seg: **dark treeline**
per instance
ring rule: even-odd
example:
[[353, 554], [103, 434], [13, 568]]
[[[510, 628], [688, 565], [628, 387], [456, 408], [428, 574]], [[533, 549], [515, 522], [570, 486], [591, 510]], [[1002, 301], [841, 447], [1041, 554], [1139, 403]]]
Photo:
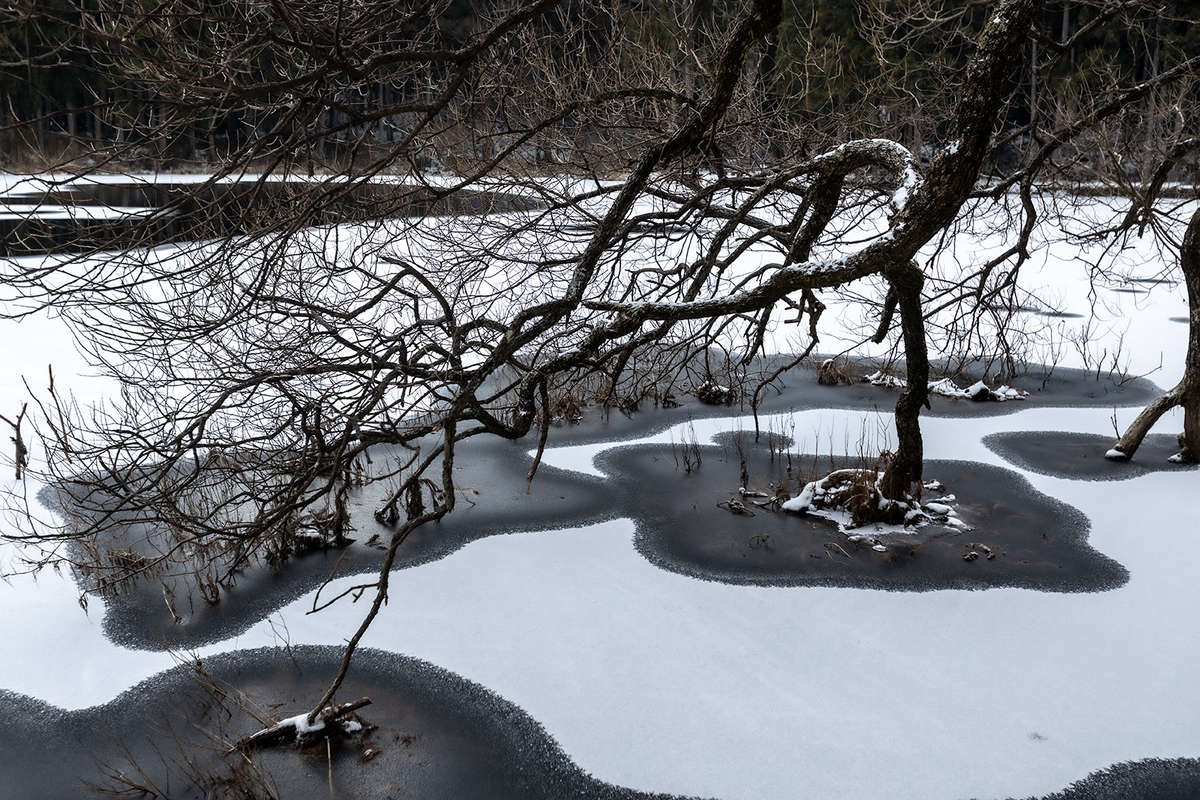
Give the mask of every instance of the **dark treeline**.
[[[121, 42], [132, 36], [144, 38], [144, 52], [153, 54], [164, 28], [151, 23], [127, 26], [139, 13], [154, 21], [166, 6], [133, 0], [97, 5], [97, 0], [39, 0], [0, 12], [0, 164], [57, 153], [75, 155], [114, 143], [131, 146], [127, 152], [158, 160], [213, 161], [257, 138], [287, 139], [270, 104], [231, 97], [187, 107], [177, 86], [164, 86], [161, 71], [114, 55], [112, 8], [125, 19]], [[976, 34], [992, 14], [993, 3], [973, 3], [951, 10], [896, 0], [788, 0], [781, 25], [750, 65], [780, 119], [802, 124], [813, 136], [804, 149], [818, 149], [849, 134], [882, 136], [900, 141], [923, 157], [938, 145], [943, 119], [935, 106], [961, 79]], [[1069, 0], [1044, 6], [1020, 69], [1012, 76], [1013, 97], [1003, 117], [1009, 130], [1047, 126], [1096, 100], [1095, 86], [1128, 86], [1151, 78], [1200, 49], [1200, 0], [1144, 5], [1113, 24], [1106, 4]], [[541, 23], [551, 37], [557, 27], [588, 31], [584, 39], [600, 51], [618, 27], [664, 52], [676, 52], [669, 77], [673, 89], [689, 96], [702, 89], [703, 71], [740, 6], [731, 0], [567, 0]], [[346, 152], [351, 141], [394, 141], [405, 129], [404, 117], [385, 113], [390, 106], [420, 98], [442, 76], [430, 75], [424, 86], [420, 80], [359, 82], [310, 122], [300, 158], [329, 158]], [[240, 26], [247, 48], [261, 60], [236, 64], [239, 71], [260, 74], [264, 81], [286, 76], [293, 65], [271, 62], [254, 38], [277, 36], [271, 4], [232, 0], [193, 0], [169, 6], [171, 35], [194, 39], [198, 48], [210, 47], [215, 72], [242, 57], [228, 30]], [[507, 0], [442, 0], [433, 3], [391, 3], [395, 15], [412, 17], [403, 29], [430, 47], [456, 48], [479, 29], [488, 13], [502, 10]], [[342, 45], [331, 5], [320, 1], [288, 5], [298, 15], [329, 15], [327, 40], [309, 43], [336, 52]], [[370, 43], [378, 51], [387, 49], [388, 41]], [[1154, 113], [1155, 94], [1143, 101]]]

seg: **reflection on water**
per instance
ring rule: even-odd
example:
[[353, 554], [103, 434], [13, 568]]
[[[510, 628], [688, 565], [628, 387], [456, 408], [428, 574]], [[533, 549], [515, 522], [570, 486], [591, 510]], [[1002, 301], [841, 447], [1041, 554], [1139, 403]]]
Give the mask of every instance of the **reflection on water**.
[[6, 256], [108, 249], [121, 249], [276, 230], [291, 230], [316, 225], [391, 218], [512, 212], [532, 209], [538, 205], [533, 200], [497, 192], [462, 190], [446, 195], [423, 186], [380, 183], [346, 183], [289, 181], [247, 181], [221, 184], [141, 182], [61, 185], [45, 190], [10, 192], [0, 198], [0, 255]]

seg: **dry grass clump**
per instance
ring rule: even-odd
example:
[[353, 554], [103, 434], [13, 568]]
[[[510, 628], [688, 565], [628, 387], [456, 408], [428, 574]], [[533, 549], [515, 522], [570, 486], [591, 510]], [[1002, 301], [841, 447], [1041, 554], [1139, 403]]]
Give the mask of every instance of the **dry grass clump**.
[[817, 380], [819, 384], [832, 386], [843, 385], [848, 385], [852, 383], [850, 364], [845, 358], [834, 358], [826, 359], [817, 368]]
[[804, 512], [811, 510], [827, 510], [848, 512], [852, 527], [875, 523], [899, 525], [909, 521], [914, 511], [919, 512], [918, 498], [902, 500], [890, 499], [883, 496], [879, 485], [883, 471], [874, 467], [837, 470], [805, 485], [798, 496], [783, 504], [783, 508], [789, 511]]

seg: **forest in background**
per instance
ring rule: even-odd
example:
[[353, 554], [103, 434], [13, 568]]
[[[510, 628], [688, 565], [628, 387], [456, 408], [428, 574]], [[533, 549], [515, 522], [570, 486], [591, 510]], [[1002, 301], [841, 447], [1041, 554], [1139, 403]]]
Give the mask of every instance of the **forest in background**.
[[[97, 153], [124, 144], [123, 156], [147, 168], [185, 169], [216, 164], [247, 145], [260, 142], [264, 150], [293, 149], [295, 159], [311, 170], [358, 162], [371, 150], [403, 138], [412, 121], [389, 110], [420, 99], [438, 80], [349, 84], [336, 78], [316, 88], [329, 96], [300, 132], [282, 124], [285, 104], [232, 96], [199, 105], [182, 120], [175, 86], [164, 85], [163, 72], [152, 63], [162, 32], [149, 25], [106, 41], [104, 12], [87, 22], [81, 19], [82, 4], [45, 0], [34, 14], [14, 8], [0, 15], [0, 167], [16, 171], [48, 169]], [[947, 109], [930, 106], [960, 83], [976, 37], [991, 13], [992, 3], [973, 3], [951, 10], [887, 0], [788, 0], [781, 24], [747, 66], [764, 107], [789, 134], [766, 132], [753, 159], [763, 164], [789, 154], [818, 152], [850, 137], [885, 137], [904, 144], [924, 161], [944, 137]], [[1003, 129], [1012, 139], [992, 155], [992, 170], [1004, 174], [1023, 161], [1038, 121], [1048, 129], [1097, 102], [1096, 87], [1122, 87], [1148, 80], [1200, 50], [1200, 32], [1194, 24], [1200, 2], [1179, 2], [1121, 8], [1122, 24], [1108, 24], [1105, 5], [1063, 2], [1043, 6], [1024, 58], [1011, 77], [1011, 99], [1003, 115]], [[543, 34], [553, 37], [557, 29], [587, 32], [570, 38], [573, 50], [595, 51], [560, 53], [564, 60], [598, 58], [619, 28], [646, 44], [647, 52], [674, 53], [660, 66], [657, 85], [689, 97], [703, 90], [707, 72], [740, 5], [729, 0], [569, 0], [537, 22]], [[453, 51], [480, 29], [482, 14], [504, 14], [504, 0], [445, 0], [424, 5], [406, 26], [381, 25], [380, 30], [408, 30], [425, 45]], [[191, 27], [179, 35], [215, 41], [246, 20], [245, 3], [200, 2], [172, 10], [170, 25]], [[236, 71], [271, 81], [303, 70], [303, 58], [293, 64], [269, 63], [253, 54], [277, 52], [246, 40], [247, 60]], [[562, 172], [571, 168], [571, 145], [538, 143], [529, 160]], [[534, 90], [543, 76], [532, 70], [493, 96], [480, 96], [480, 103], [497, 106], [524, 80]], [[308, 31], [320, 30], [329, 4], [311, 3], [296, 6], [298, 15], [311, 14]], [[330, 15], [322, 42], [317, 35], [309, 44], [337, 49], [341, 33]], [[416, 167], [444, 166], [458, 154], [441, 153], [416, 159]], [[1159, 116], [1153, 92], [1140, 103], [1140, 116]], [[151, 3], [130, 1], [126, 14], [146, 14]], [[521, 119], [492, 122], [519, 132]], [[260, 35], [264, 40], [276, 35], [265, 21]], [[895, 36], [898, 20], [906, 21], [904, 37]], [[141, 53], [146, 63], [127, 57], [130, 50]], [[131, 48], [129, 36], [145, 36]]]

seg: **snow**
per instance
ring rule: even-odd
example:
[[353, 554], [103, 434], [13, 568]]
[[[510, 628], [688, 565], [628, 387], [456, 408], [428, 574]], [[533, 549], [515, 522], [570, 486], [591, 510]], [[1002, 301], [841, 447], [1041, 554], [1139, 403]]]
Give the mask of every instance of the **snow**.
[[1028, 397], [1028, 393], [1020, 390], [1014, 389], [1006, 385], [1003, 385], [993, 391], [999, 400], [1023, 400]]
[[325, 729], [325, 721], [319, 717], [315, 719], [310, 723], [308, 719], [308, 712], [281, 720], [275, 727], [278, 728], [294, 727], [298, 737], [310, 735], [321, 731]]
[[[952, 378], [941, 378], [928, 384], [929, 394], [954, 398], [973, 399], [983, 399], [997, 401], [1024, 400], [1029, 394], [1003, 384], [995, 389], [991, 389], [981, 380], [964, 389], [957, 386]], [[873, 385], [889, 388], [902, 388], [907, 384], [904, 380], [882, 370], [878, 370], [862, 380]]]
[[0, 204], [0, 220], [22, 220], [34, 218], [41, 220], [89, 220], [112, 219], [126, 217], [149, 216], [154, 211], [139, 207], [105, 206], [68, 206], [46, 205], [34, 207], [15, 204]]
[[989, 395], [990, 391], [981, 379], [963, 391], [966, 397], [974, 399], [980, 396], [986, 397]]
[[951, 378], [945, 378], [929, 383], [929, 394], [950, 397], [960, 397], [964, 396], [964, 390], [958, 387]]
[[799, 495], [781, 503], [781, 508], [785, 511], [795, 513], [802, 513], [807, 512], [814, 502], [819, 485], [819, 481], [814, 481], [806, 484]]
[[890, 204], [893, 210], [897, 213], [905, 208], [909, 200], [921, 185], [921, 177], [912, 164], [911, 154], [909, 154], [905, 168], [900, 178], [899, 185], [890, 198]]
[[[871, 544], [876, 551], [884, 552], [888, 549], [874, 536], [860, 533], [849, 511], [839, 504], [838, 498], [829, 496], [840, 486], [848, 482], [863, 481], [869, 474], [880, 512], [886, 510], [894, 501], [887, 500], [878, 489], [879, 473], [867, 472], [861, 469], [843, 469], [806, 483], [799, 495], [780, 504], [780, 508], [787, 512], [812, 515], [833, 521], [849, 542]], [[921, 533], [928, 526], [949, 526], [961, 529], [970, 529], [969, 525], [955, 518], [956, 512], [950, 504], [956, 499], [953, 495], [943, 496], [942, 502], [928, 502], [919, 507], [914, 503], [895, 503], [900, 509], [908, 509], [901, 523], [871, 522], [870, 529], [879, 536], [910, 536]], [[941, 484], [931, 480], [926, 488]]]
[[[1198, 473], [1157, 473], [1117, 483], [1074, 481], [1025, 472], [1002, 461], [980, 442], [985, 434], [1008, 431], [1112, 432], [1112, 415], [1127, 426], [1138, 408], [1046, 408], [1028, 404], [1003, 417], [922, 419], [926, 458], [971, 460], [1015, 469], [1037, 489], [1083, 511], [1092, 521], [1091, 544], [1130, 569], [1129, 584], [1100, 594], [1053, 594], [1015, 589], [897, 593], [835, 588], [746, 587], [701, 581], [657, 569], [636, 552], [632, 522], [618, 518], [595, 526], [485, 538], [439, 561], [395, 574], [388, 606], [362, 644], [421, 657], [485, 686], [525, 709], [588, 773], [639, 790], [734, 799], [796, 798], [798, 791], [820, 798], [920, 798], [926, 800], [1039, 795], [1059, 790], [1094, 770], [1131, 758], [1200, 756], [1200, 683], [1194, 680], [1200, 640], [1190, 635], [1200, 598], [1194, 563], [1185, 557]], [[126, 650], [103, 637], [101, 603], [83, 612], [70, 579], [46, 572], [0, 582], [0, 633], [14, 657], [0, 659], [0, 686], [71, 710], [107, 702], [134, 684], [176, 664], [170, 654]], [[1081, 350], [1064, 348], [1059, 364], [1067, 367], [1121, 342], [1133, 374], [1152, 371], [1160, 385], [1173, 385], [1183, 362], [1187, 328], [1167, 321], [1185, 310], [1179, 287], [1162, 287], [1145, 296], [1101, 290], [1095, 313], [1104, 323]], [[24, 394], [20, 376], [40, 388], [52, 363], [59, 387], [71, 387], [82, 402], [100, 400], [110, 389], [103, 380], [90, 379], [62, 321], [43, 313], [0, 328], [0, 413], [16, 412]], [[312, 596], [300, 598], [235, 639], [198, 650], [198, 656], [280, 643], [277, 632], [286, 628], [291, 644], [341, 644], [364, 610], [347, 602], [309, 616]], [[763, 426], [794, 424], [798, 448], [815, 443], [853, 451], [861, 440], [875, 447], [887, 413], [814, 410], [764, 419]], [[1063, 297], [1067, 310], [1092, 311], [1076, 289], [1083, 269], [1070, 246], [1050, 249], [1024, 277]], [[611, 444], [548, 450], [544, 463], [596, 474], [592, 457]], [[747, 423], [720, 417], [689, 422], [700, 442]], [[682, 441], [683, 426], [640, 441]], [[1182, 417], [1174, 411], [1155, 430], [1178, 431]], [[16, 565], [16, 551], [4, 545], [0, 566]], [[851, 306], [832, 301], [823, 323]], [[346, 577], [326, 590], [339, 592], [361, 580]], [[36, 493], [5, 478], [9, 491]]]
[[906, 206], [909, 200], [921, 185], [922, 179], [916, 168], [916, 160], [911, 152], [906, 147], [890, 139], [875, 138], [852, 141], [843, 144], [818, 156], [813, 160], [818, 164], [824, 161], [835, 161], [843, 157], [846, 152], [852, 150], [865, 150], [874, 151], [877, 158], [885, 162], [894, 171], [897, 185], [889, 200], [889, 207], [893, 214], [898, 213]]
[[906, 382], [902, 379], [881, 370], [879, 370], [863, 379], [873, 385], [890, 388], [903, 388]]
[[981, 379], [965, 389], [957, 386], [952, 378], [945, 378], [929, 383], [929, 394], [955, 398], [961, 398], [975, 400], [980, 399], [1001, 402], [1013, 400], [1025, 400], [1029, 393], [1003, 385], [991, 390]]

